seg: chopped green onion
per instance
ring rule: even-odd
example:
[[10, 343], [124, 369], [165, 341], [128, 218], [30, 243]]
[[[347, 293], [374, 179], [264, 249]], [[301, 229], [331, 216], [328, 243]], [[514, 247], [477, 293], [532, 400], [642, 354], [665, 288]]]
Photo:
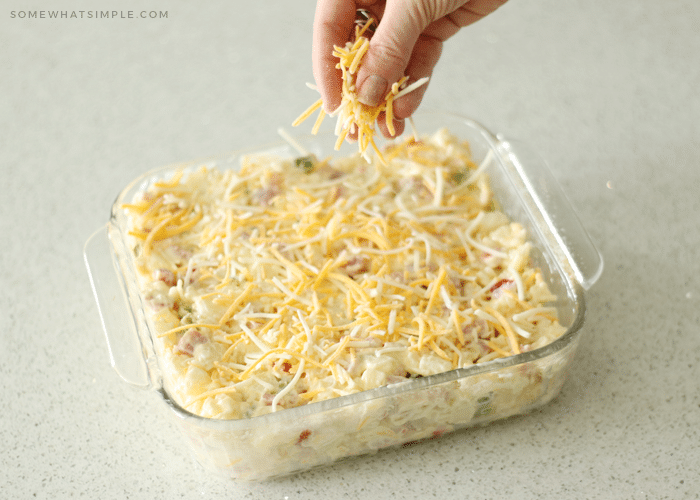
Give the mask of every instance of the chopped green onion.
[[314, 156], [307, 156], [295, 158], [294, 163], [295, 167], [302, 169], [304, 173], [308, 174], [314, 171], [315, 165], [315, 160]]

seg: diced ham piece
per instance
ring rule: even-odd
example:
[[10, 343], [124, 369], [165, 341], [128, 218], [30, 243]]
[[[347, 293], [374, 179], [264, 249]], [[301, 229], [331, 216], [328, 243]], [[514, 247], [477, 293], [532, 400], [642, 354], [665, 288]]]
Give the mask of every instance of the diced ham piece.
[[167, 269], [159, 269], [155, 271], [155, 279], [163, 282], [167, 285], [171, 287], [177, 285], [177, 279], [175, 273]]
[[181, 259], [181, 263], [189, 260], [192, 256], [192, 252], [178, 245], [171, 245], [170, 248], [171, 252], [177, 257]]
[[481, 340], [480, 340], [477, 345], [478, 345], [481, 351], [481, 356], [482, 356], [491, 352], [491, 349], [485, 341]]
[[398, 191], [401, 192], [405, 191], [419, 198], [425, 198], [431, 196], [431, 191], [425, 184], [424, 179], [420, 176], [416, 175], [414, 176], [404, 178], [398, 181]]
[[328, 203], [331, 204], [338, 200], [343, 194], [344, 192], [344, 188], [341, 184], [337, 186], [333, 186], [333, 187], [329, 189], [327, 200]]
[[405, 274], [403, 272], [397, 271], [396, 271], [389, 273], [388, 278], [391, 280], [402, 284], [406, 284]]
[[[299, 394], [291, 393], [286, 395], [277, 403], [277, 407], [282, 408], [293, 407], [298, 406], [300, 399], [298, 395]], [[261, 398], [261, 402], [267, 406], [271, 406], [276, 396], [266, 391]]]
[[[503, 262], [503, 258], [492, 254], [487, 252], [481, 252], [481, 259], [490, 267], [500, 269]], [[497, 250], [502, 250], [499, 248], [494, 248]]]
[[275, 173], [270, 178], [268, 185], [257, 190], [252, 196], [252, 202], [256, 204], [265, 206], [269, 205], [272, 200], [282, 192], [282, 184], [283, 178], [281, 174]]
[[466, 284], [466, 280], [463, 279], [458, 277], [450, 277], [449, 280], [452, 285], [457, 291], [458, 295], [459, 294], [463, 293], [465, 284]]
[[508, 291], [517, 292], [517, 287], [513, 280], [509, 279], [501, 279], [490, 288], [491, 298], [496, 299], [502, 295], [504, 291]]
[[182, 336], [177, 345], [176, 348], [179, 352], [192, 356], [194, 352], [195, 347], [200, 344], [208, 342], [208, 337], [203, 334], [195, 329], [190, 329]]
[[345, 174], [341, 171], [325, 163], [325, 165], [318, 169], [317, 170], [323, 177], [329, 180], [334, 180], [340, 178]]
[[297, 444], [299, 444], [306, 440], [311, 435], [311, 431], [307, 429], [308, 430], [304, 430], [301, 432], [297, 441]]
[[158, 296], [154, 297], [150, 296], [145, 298], [145, 302], [148, 308], [154, 311], [158, 311], [166, 307], [170, 307], [170, 303]]
[[252, 195], [252, 202], [257, 205], [261, 205], [265, 206], [269, 205], [272, 200], [280, 193], [279, 189], [272, 187], [264, 187], [266, 188], [261, 188]]
[[488, 325], [486, 321], [481, 318], [477, 318], [471, 323], [463, 326], [463, 331], [466, 336], [473, 335], [480, 339], [484, 339], [488, 338], [490, 333]]
[[146, 294], [144, 298], [144, 302], [147, 308], [152, 311], [159, 311], [165, 308], [171, 308], [173, 304], [173, 300], [166, 296], [161, 293], [155, 292], [151, 292]]
[[354, 278], [362, 274], [367, 273], [370, 269], [371, 260], [365, 256], [354, 256], [341, 266], [348, 276]]

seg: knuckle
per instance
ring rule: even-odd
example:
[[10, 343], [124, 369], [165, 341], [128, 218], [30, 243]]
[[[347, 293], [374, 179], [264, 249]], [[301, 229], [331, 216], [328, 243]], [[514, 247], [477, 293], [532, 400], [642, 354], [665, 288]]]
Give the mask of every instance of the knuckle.
[[410, 58], [410, 54], [401, 49], [397, 40], [390, 40], [388, 41], [377, 41], [373, 46], [371, 45], [372, 54], [377, 60], [389, 65], [404, 68], [407, 66]]

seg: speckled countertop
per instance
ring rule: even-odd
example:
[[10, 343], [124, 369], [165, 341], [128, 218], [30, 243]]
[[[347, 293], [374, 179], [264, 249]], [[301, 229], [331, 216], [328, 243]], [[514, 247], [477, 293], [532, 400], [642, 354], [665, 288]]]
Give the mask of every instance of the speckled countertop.
[[512, 2], [448, 42], [424, 104], [472, 116], [492, 129], [526, 141], [544, 156], [606, 260], [605, 272], [588, 294], [587, 330], [567, 382], [557, 399], [533, 413], [402, 449], [387, 451], [268, 483], [242, 484], [207, 476], [191, 458], [175, 429], [165, 421], [156, 395], [127, 386], [112, 369], [82, 256], [84, 242], [107, 220], [113, 197], [131, 180], [151, 167], [197, 158], [274, 138], [278, 126], [287, 126], [314, 97], [303, 83], [311, 80], [310, 43], [313, 2], [206, 2], [204, 7], [180, 0], [149, 2], [148, 10], [167, 11], [167, 19], [27, 18], [29, 11], [144, 10], [135, 2], [9, 1], [0, 6], [0, 232], [3, 236], [0, 269], [0, 395], [0, 497], [9, 499], [78, 497], [107, 499], [200, 498], [455, 498], [544, 499], [581, 498], [699, 498], [700, 439], [700, 49], [700, 3], [690, 0], [618, 2], [533, 0]]

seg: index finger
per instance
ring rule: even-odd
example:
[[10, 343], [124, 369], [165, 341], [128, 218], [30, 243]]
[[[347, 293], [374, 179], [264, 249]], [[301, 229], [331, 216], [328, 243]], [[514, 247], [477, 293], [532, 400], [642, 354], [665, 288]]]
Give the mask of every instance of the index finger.
[[312, 62], [314, 78], [324, 104], [325, 111], [330, 112], [334, 110], [340, 105], [342, 98], [341, 88], [342, 82], [342, 76], [340, 70], [336, 68], [337, 60], [332, 54], [335, 44], [342, 47], [349, 40], [354, 28], [354, 23], [358, 2], [354, 0], [318, 0], [316, 8], [313, 26], [312, 55]]

